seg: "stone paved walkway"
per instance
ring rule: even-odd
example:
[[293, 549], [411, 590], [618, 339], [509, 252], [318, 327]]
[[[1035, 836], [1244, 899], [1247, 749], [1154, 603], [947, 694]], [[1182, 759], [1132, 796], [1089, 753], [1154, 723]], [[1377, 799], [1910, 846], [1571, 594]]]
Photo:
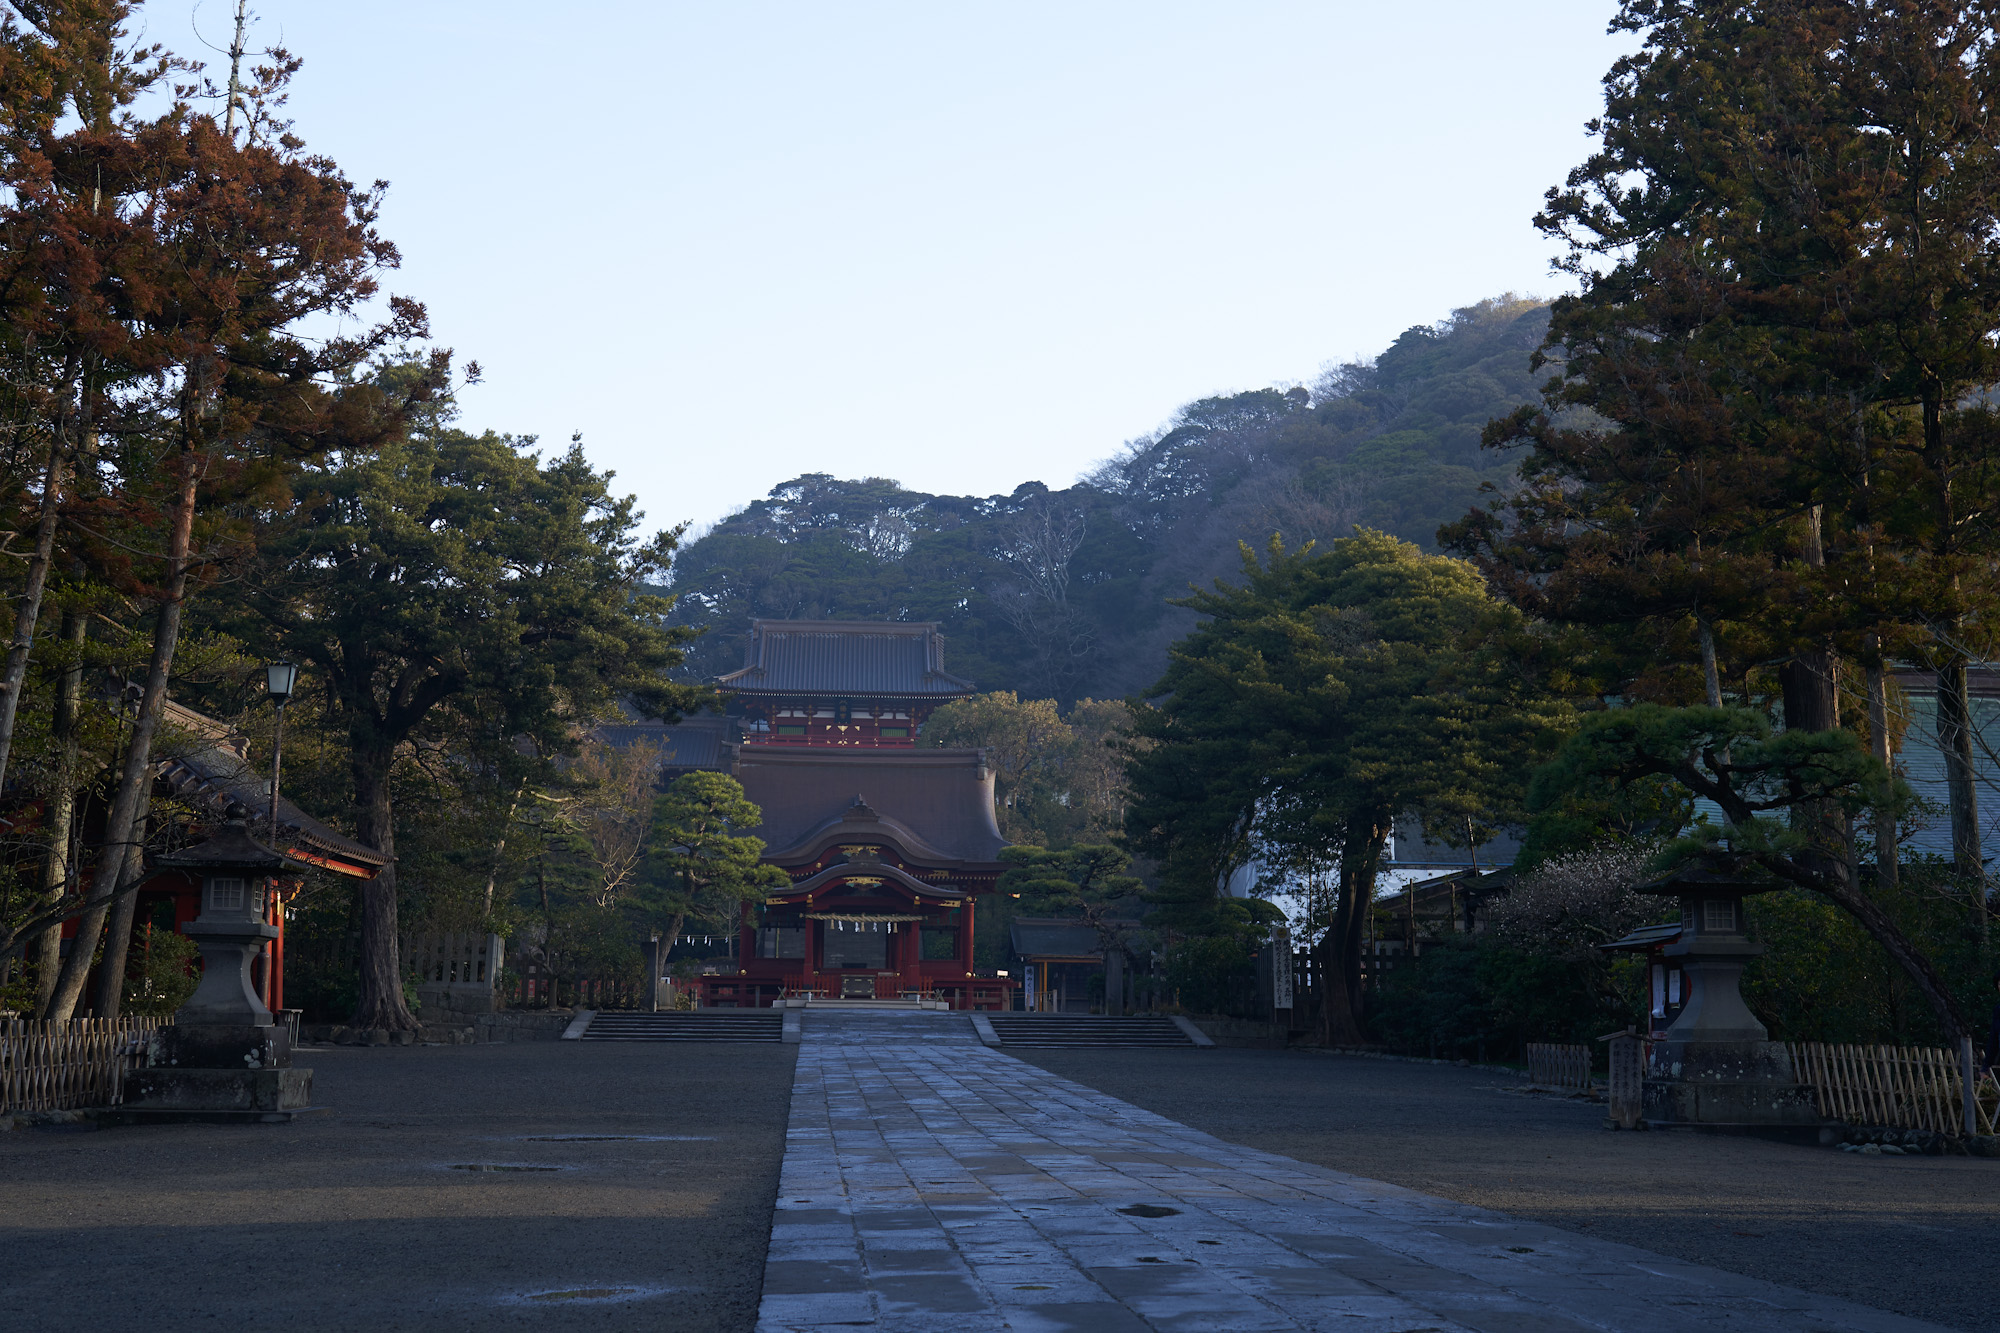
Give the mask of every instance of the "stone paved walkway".
[[759, 1333], [865, 1328], [913, 1333], [1011, 1329], [1021, 1333], [1335, 1329], [1357, 1333], [1539, 1333], [1739, 1330], [1743, 1333], [1936, 1332], [1936, 1326], [1607, 1243], [1223, 1142], [979, 1045], [963, 1015], [817, 1012], [806, 1019], [759, 1321]]

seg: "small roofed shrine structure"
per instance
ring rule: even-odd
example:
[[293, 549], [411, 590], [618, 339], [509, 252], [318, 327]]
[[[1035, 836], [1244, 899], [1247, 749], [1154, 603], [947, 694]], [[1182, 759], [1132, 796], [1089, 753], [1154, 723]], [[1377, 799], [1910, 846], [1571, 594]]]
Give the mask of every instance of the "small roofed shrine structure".
[[[152, 819], [167, 835], [167, 853], [151, 857], [136, 898], [132, 955], [143, 956], [154, 932], [183, 933], [202, 913], [202, 879], [173, 858], [184, 845], [215, 836], [238, 806], [247, 811], [253, 835], [281, 855], [284, 866], [259, 884], [262, 917], [273, 929], [251, 962], [251, 983], [261, 1003], [273, 1013], [286, 1009], [284, 978], [286, 904], [303, 885], [302, 873], [315, 869], [354, 879], [372, 879], [390, 859], [377, 849], [343, 835], [281, 796], [277, 800], [275, 839], [271, 825], [268, 776], [251, 763], [247, 738], [226, 724], [168, 700], [164, 706], [162, 736], [155, 750]], [[65, 952], [74, 946], [77, 922], [64, 924], [61, 944]]]
[[741, 830], [765, 841], [764, 863], [780, 868], [791, 882], [742, 912], [734, 972], [704, 974], [694, 982], [705, 1007], [761, 1007], [789, 999], [885, 1003], [933, 1002], [957, 1009], [1009, 1009], [1014, 981], [977, 972], [974, 961], [976, 905], [1008, 867], [997, 859], [1006, 842], [995, 819], [995, 773], [985, 749], [916, 749], [917, 731], [934, 707], [970, 693], [972, 686], [943, 672], [936, 625], [830, 621], [759, 621], [754, 631], [751, 666], [720, 679], [723, 689], [750, 696], [745, 739], [733, 749], [730, 771], [763, 814], [759, 828]]
[[759, 744], [911, 749], [926, 718], [941, 704], [972, 695], [972, 684], [943, 670], [943, 640], [935, 622], [760, 620], [753, 621], [744, 667], [716, 681], [741, 707], [746, 740]]

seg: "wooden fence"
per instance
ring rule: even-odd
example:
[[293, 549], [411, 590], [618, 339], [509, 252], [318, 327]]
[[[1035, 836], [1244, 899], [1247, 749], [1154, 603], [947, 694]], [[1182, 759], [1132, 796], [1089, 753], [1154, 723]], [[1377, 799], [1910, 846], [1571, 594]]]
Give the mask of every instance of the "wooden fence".
[[1525, 1048], [1528, 1062], [1530, 1083], [1534, 1086], [1572, 1092], [1590, 1092], [1592, 1087], [1591, 1074], [1593, 1051], [1591, 1046], [1528, 1043]]
[[81, 1019], [64, 1022], [38, 1022], [16, 1019], [0, 1021], [0, 1113], [66, 1110], [119, 1104], [122, 1099], [123, 1074], [142, 1065], [150, 1036], [164, 1021], [154, 1016], [113, 1020]]
[[632, 1009], [642, 1007], [648, 998], [643, 975], [606, 978], [582, 976], [554, 970], [531, 958], [519, 958], [516, 969], [503, 975], [498, 994], [513, 1008], [551, 1008], [568, 1006], [597, 1009]]
[[[1795, 1078], [1813, 1089], [1819, 1113], [1827, 1119], [1854, 1126], [1920, 1129], [1955, 1136], [1964, 1133], [1963, 1079], [1960, 1053], [1939, 1048], [1788, 1043]], [[1974, 1133], [1989, 1135], [2000, 1133], [2000, 1085], [1990, 1071], [1974, 1078]]]

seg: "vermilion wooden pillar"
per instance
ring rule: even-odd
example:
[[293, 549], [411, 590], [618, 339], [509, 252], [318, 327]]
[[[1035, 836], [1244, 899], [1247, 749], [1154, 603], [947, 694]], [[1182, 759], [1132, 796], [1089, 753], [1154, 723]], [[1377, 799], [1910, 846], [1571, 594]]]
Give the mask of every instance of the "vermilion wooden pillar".
[[271, 895], [271, 924], [277, 928], [278, 934], [271, 942], [268, 948], [266, 1007], [276, 1014], [283, 1008], [284, 927], [285, 919], [282, 902], [274, 891]]
[[[802, 919], [804, 930], [804, 940], [802, 952], [801, 990], [810, 993], [816, 990], [816, 970], [819, 959], [818, 932], [822, 924], [808, 919]], [[807, 908], [811, 905], [808, 899]]]
[[[974, 920], [975, 914], [972, 897], [962, 898], [960, 930], [959, 952], [963, 974], [962, 983], [970, 977], [974, 969]], [[965, 998], [963, 1007], [970, 1007], [970, 986], [964, 986], [960, 992]]]

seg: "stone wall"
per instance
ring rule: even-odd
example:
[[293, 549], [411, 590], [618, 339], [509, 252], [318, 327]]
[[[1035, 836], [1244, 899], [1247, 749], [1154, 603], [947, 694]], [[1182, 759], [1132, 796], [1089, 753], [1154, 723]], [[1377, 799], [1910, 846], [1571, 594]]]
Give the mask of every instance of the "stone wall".
[[365, 1029], [339, 1025], [309, 1025], [300, 1031], [305, 1042], [342, 1045], [474, 1044], [499, 1042], [552, 1041], [559, 1039], [575, 1015], [570, 1010], [504, 1011], [450, 1016], [445, 1022], [426, 1021], [417, 1033], [393, 1033], [383, 1029]]
[[1190, 1015], [1189, 1019], [1219, 1047], [1263, 1049], [1284, 1049], [1309, 1035], [1304, 1033], [1290, 1034], [1283, 1028], [1268, 1022], [1221, 1016]]

